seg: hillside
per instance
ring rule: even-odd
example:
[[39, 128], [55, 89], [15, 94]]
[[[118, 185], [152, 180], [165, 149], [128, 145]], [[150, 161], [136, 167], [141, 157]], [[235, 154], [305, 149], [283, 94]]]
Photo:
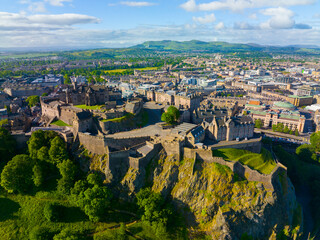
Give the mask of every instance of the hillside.
[[117, 189], [121, 193], [121, 197], [128, 196], [133, 196], [141, 187], [150, 186], [154, 192], [159, 192], [168, 199], [172, 199], [172, 203], [178, 210], [185, 220], [189, 230], [189, 238], [204, 239], [206, 236], [213, 239], [241, 239], [245, 236], [250, 236], [256, 239], [268, 239], [274, 230], [278, 233], [286, 227], [291, 229], [298, 226], [301, 220], [301, 210], [296, 201], [294, 188], [289, 179], [280, 176], [276, 181], [275, 187], [275, 191], [265, 188], [263, 184], [258, 182], [252, 182], [242, 179], [231, 171], [228, 167], [215, 163], [206, 163], [198, 160], [194, 165], [194, 159], [190, 159], [184, 158], [181, 162], [173, 155], [167, 156], [164, 150], [150, 165], [146, 172], [138, 172], [133, 169], [129, 169]]
[[289, 46], [280, 47], [272, 46], [264, 46], [256, 44], [242, 44], [222, 42], [206, 42], [194, 40], [181, 42], [177, 41], [163, 40], [165, 41], [148, 41], [138, 45], [131, 47], [137, 49], [146, 49], [162, 51], [180, 51], [217, 52], [225, 53], [238, 52], [257, 52], [276, 53], [299, 54], [320, 54], [320, 48], [313, 48]]

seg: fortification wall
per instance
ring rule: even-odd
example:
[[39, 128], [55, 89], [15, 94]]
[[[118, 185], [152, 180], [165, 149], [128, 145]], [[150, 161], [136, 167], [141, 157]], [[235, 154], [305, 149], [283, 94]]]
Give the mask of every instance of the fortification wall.
[[[153, 158], [158, 154], [161, 147], [161, 144], [157, 143], [159, 144], [152, 144], [152, 150], [145, 156], [138, 158], [129, 157], [129, 163], [130, 167], [134, 168], [135, 169], [140, 170], [145, 169], [151, 160]], [[150, 145], [150, 144], [151, 143], [147, 144]]]
[[104, 143], [105, 145], [115, 149], [120, 150], [127, 149], [145, 142], [150, 140], [150, 137], [148, 136], [146, 137], [141, 137], [123, 138], [107, 138], [109, 137], [104, 138]]
[[239, 142], [235, 141], [222, 143], [220, 145], [220, 143], [210, 146], [210, 149], [214, 150], [215, 149], [229, 148], [242, 149], [248, 150], [255, 153], [260, 153], [262, 144], [261, 142], [261, 138], [257, 139], [256, 139], [244, 141]]
[[[228, 166], [233, 172], [237, 174], [241, 177], [246, 179], [249, 181], [253, 181], [262, 182], [266, 188], [273, 190], [275, 185], [279, 178], [279, 174], [285, 174], [285, 178], [287, 176], [286, 167], [279, 163], [277, 165], [271, 173], [267, 175], [260, 173], [257, 171], [252, 169], [245, 165], [243, 165], [239, 162], [233, 162], [224, 160], [222, 157], [212, 157], [212, 150], [184, 148], [184, 157], [203, 161], [209, 163], [218, 163], [222, 165]], [[194, 165], [197, 162], [195, 161]]]
[[115, 169], [118, 169], [124, 166], [127, 167], [129, 166], [129, 159], [130, 151], [128, 150], [122, 150], [124, 151], [110, 152], [108, 155], [108, 165], [107, 163], [108, 168], [112, 171], [115, 171]]
[[161, 143], [163, 144], [162, 145], [165, 150], [168, 156], [169, 155], [174, 155], [178, 156], [179, 159], [180, 157], [181, 151], [183, 150], [181, 144], [181, 142], [179, 141], [173, 141], [171, 142], [165, 141]]
[[81, 144], [90, 152], [100, 155], [107, 154], [108, 151], [107, 150], [104, 139], [102, 136], [94, 136], [79, 132], [78, 134], [80, 143]]

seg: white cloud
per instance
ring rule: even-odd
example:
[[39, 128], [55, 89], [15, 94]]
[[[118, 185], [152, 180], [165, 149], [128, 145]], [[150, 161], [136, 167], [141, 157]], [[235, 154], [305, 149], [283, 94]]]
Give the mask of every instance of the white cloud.
[[33, 12], [46, 12], [46, 10], [44, 2], [32, 2], [28, 0], [23, 0], [19, 2], [22, 4], [28, 4], [28, 11]]
[[258, 19], [257, 15], [258, 14], [255, 13], [251, 14], [248, 16], [249, 18], [254, 20]]
[[200, 24], [206, 24], [213, 23], [216, 19], [214, 14], [213, 13], [209, 15], [205, 15], [204, 17], [193, 17], [193, 21], [194, 21]]
[[130, 1], [127, 1], [119, 3], [122, 5], [133, 7], [140, 7], [151, 6], [156, 5], [155, 3], [147, 2], [142, 2]]
[[225, 26], [223, 22], [219, 22], [219, 23], [215, 25], [215, 29], [217, 30], [221, 30], [225, 28]]
[[27, 15], [23, 13], [16, 13], [0, 12], [0, 30], [24, 31], [28, 32], [29, 31], [35, 31], [52, 30], [68, 28], [74, 25], [83, 24], [94, 23], [98, 23], [100, 20], [94, 17], [85, 15], [77, 14], [69, 14], [47, 15], [42, 14], [36, 15]]
[[46, 3], [47, 1], [50, 5], [55, 6], [60, 6], [60, 7], [64, 6], [64, 2], [72, 2], [72, 0], [45, 0]]
[[195, 0], [190, 0], [180, 5], [180, 7], [187, 11], [192, 12], [197, 11], [198, 9], [197, 5], [196, 4]]
[[282, 29], [289, 29], [294, 27], [295, 23], [294, 18], [293, 20], [294, 14], [295, 13], [288, 9], [281, 7], [277, 7], [279, 8], [272, 8], [266, 9], [261, 11], [261, 13], [267, 16], [271, 16], [271, 20], [270, 18], [267, 22], [261, 24], [262, 29], [263, 28]]
[[245, 9], [251, 8], [272, 7], [280, 7], [302, 5], [307, 5], [312, 4], [316, 2], [316, 0], [228, 0], [212, 1], [212, 2], [196, 4], [195, 0], [189, 0], [179, 6], [184, 9], [191, 12], [196, 11], [210, 11], [221, 10], [242, 11]]

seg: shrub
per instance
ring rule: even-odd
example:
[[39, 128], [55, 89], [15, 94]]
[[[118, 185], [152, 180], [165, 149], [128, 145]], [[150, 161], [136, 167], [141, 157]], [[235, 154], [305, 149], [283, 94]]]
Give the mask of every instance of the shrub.
[[48, 228], [38, 226], [34, 228], [30, 231], [29, 238], [31, 240], [51, 240], [53, 236], [53, 235]]
[[43, 213], [45, 217], [48, 221], [55, 222], [59, 221], [62, 214], [61, 213], [62, 209], [60, 205], [56, 203], [47, 203], [44, 208]]

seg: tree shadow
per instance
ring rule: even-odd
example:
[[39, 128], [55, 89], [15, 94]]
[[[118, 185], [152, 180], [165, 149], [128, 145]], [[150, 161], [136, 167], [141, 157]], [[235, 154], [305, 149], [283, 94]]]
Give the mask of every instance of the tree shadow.
[[70, 223], [85, 221], [89, 220], [88, 219], [87, 215], [78, 207], [71, 207], [59, 206], [59, 210], [60, 214], [59, 218], [59, 222]]
[[13, 214], [17, 212], [20, 208], [20, 206], [18, 203], [7, 198], [0, 198], [0, 222], [5, 221], [9, 219], [15, 218], [15, 216]]
[[137, 227], [130, 227], [130, 234], [131, 232], [134, 236], [135, 235], [143, 231], [143, 228], [139, 226]]

